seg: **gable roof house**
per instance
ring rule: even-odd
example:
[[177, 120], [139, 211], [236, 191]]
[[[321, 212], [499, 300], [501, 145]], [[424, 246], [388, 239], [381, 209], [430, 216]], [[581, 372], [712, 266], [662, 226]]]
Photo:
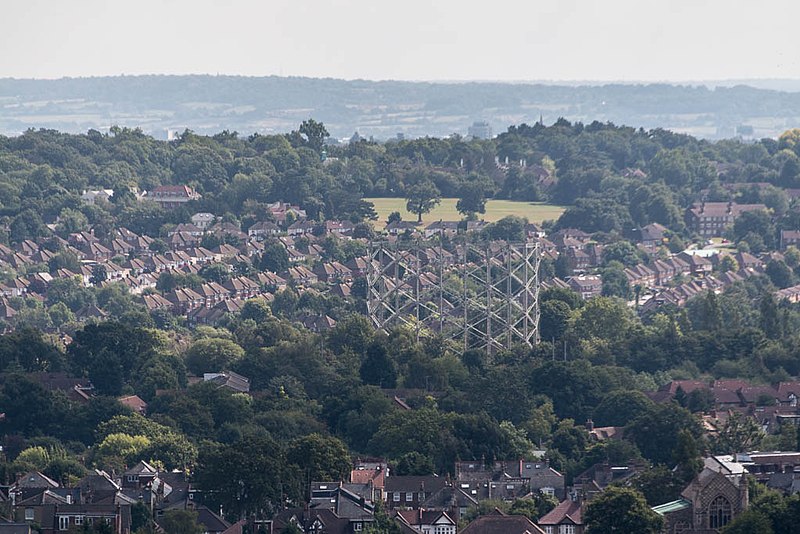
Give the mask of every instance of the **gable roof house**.
[[442, 235], [451, 237], [457, 234], [459, 225], [459, 221], [446, 221], [440, 220], [432, 223], [425, 227], [424, 232], [425, 237], [429, 238], [435, 235]]
[[790, 246], [796, 246], [800, 245], [800, 231], [796, 230], [781, 230], [780, 237], [780, 248], [784, 250]]
[[[518, 515], [507, 515], [496, 509], [493, 513], [481, 516], [474, 520], [461, 531], [461, 534], [545, 534], [545, 531], [524, 516]], [[554, 530], [552, 534], [560, 534]]]
[[202, 230], [207, 228], [214, 223], [216, 218], [212, 213], [204, 212], [199, 212], [194, 214], [190, 217], [191, 223], [198, 228]]
[[555, 508], [546, 514], [537, 521], [538, 526], [543, 530], [544, 534], [583, 534], [585, 528], [582, 516], [583, 507], [581, 502], [568, 499], [563, 501]]
[[373, 522], [362, 520], [352, 520], [339, 516], [333, 511], [327, 508], [308, 507], [283, 510], [272, 519], [270, 532], [277, 533], [284, 531], [289, 525], [295, 525], [303, 532], [311, 534], [354, 534], [363, 531], [365, 526]]
[[602, 291], [602, 281], [600, 277], [596, 275], [582, 275], [570, 277], [567, 281], [571, 289], [580, 294], [583, 299], [586, 300], [600, 295]]
[[682, 251], [678, 256], [679, 259], [688, 264], [692, 275], [697, 276], [704, 276], [711, 273], [713, 269], [713, 263], [708, 259], [702, 256], [695, 254], [690, 254]]
[[395, 511], [395, 520], [407, 531], [422, 534], [456, 534], [457, 523], [446, 512], [442, 511], [426, 510], [421, 508], [416, 510], [401, 510]]
[[271, 236], [278, 235], [281, 231], [279, 227], [274, 222], [268, 221], [261, 221], [255, 223], [248, 228], [248, 236], [262, 239], [267, 236]]
[[307, 212], [299, 208], [299, 206], [283, 202], [275, 202], [275, 203], [268, 205], [268, 210], [276, 222], [280, 225], [285, 227], [287, 220], [293, 219], [294, 221], [305, 220], [307, 217]]
[[639, 231], [639, 241], [646, 250], [652, 251], [665, 243], [666, 239], [666, 235], [669, 230], [663, 225], [657, 223], [653, 223], [642, 227]]
[[384, 229], [389, 235], [397, 236], [397, 235], [405, 233], [407, 231], [412, 233], [416, 231], [418, 226], [418, 223], [410, 221], [394, 221], [387, 224]]
[[166, 209], [172, 209], [183, 205], [191, 201], [200, 199], [201, 195], [192, 188], [185, 185], [166, 185], [157, 187], [151, 191], [145, 193], [143, 197], [149, 200], [153, 200]]
[[446, 484], [445, 478], [434, 476], [388, 476], [386, 479], [384, 498], [388, 509], [401, 508], [419, 508], [420, 504], [429, 498], [435, 493], [442, 489]]

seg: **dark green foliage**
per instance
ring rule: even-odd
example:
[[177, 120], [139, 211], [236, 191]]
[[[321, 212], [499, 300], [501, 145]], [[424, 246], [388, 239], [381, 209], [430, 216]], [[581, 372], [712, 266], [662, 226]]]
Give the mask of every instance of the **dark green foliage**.
[[643, 494], [647, 502], [651, 506], [655, 506], [676, 500], [680, 498], [680, 494], [686, 486], [685, 480], [666, 466], [660, 465], [645, 470], [632, 477], [630, 481], [630, 486]]
[[298, 467], [303, 474], [303, 479], [309, 482], [314, 481], [336, 481], [345, 479], [352, 466], [347, 447], [342, 441], [337, 438], [314, 433], [292, 441], [288, 446], [286, 460]]
[[584, 520], [590, 531], [596, 534], [627, 533], [656, 534], [662, 530], [663, 518], [650, 509], [641, 493], [629, 488], [610, 487], [589, 503], [584, 516]]
[[632, 243], [625, 241], [619, 241], [608, 245], [603, 250], [602, 259], [605, 266], [612, 262], [618, 262], [624, 266], [629, 267], [637, 265], [643, 262], [639, 251]]
[[632, 291], [628, 279], [619, 264], [613, 264], [603, 269], [601, 274], [602, 280], [602, 295], [609, 297], [617, 297], [628, 300], [632, 297]]
[[281, 447], [272, 439], [264, 437], [249, 437], [227, 445], [208, 445], [201, 451], [195, 473], [195, 480], [198, 487], [209, 492], [209, 505], [222, 507], [231, 518], [238, 518], [251, 514], [268, 515], [276, 510], [282, 502], [282, 495], [289, 495], [296, 498], [299, 492], [298, 480], [288, 471], [285, 454]]
[[558, 505], [557, 499], [552, 496], [545, 495], [539, 492], [533, 492], [530, 498], [516, 499], [511, 505], [508, 511], [508, 515], [523, 515], [535, 523], [541, 517], [545, 515]]
[[212, 338], [205, 338], [197, 341], [187, 350], [186, 357], [187, 368], [197, 376], [201, 376], [205, 373], [219, 372], [228, 370], [238, 361], [244, 356], [244, 350], [234, 342], [228, 339]]
[[141, 328], [133, 328], [120, 323], [108, 322], [95, 325], [87, 325], [83, 330], [76, 332], [73, 343], [68, 347], [74, 371], [80, 375], [87, 375], [99, 392], [113, 395], [121, 393], [124, 384], [133, 377], [133, 373], [139, 370], [139, 366], [159, 351], [159, 342], [153, 333]]
[[436, 185], [429, 181], [423, 181], [409, 187], [406, 191], [406, 211], [418, 215], [418, 222], [421, 222], [423, 214], [430, 212], [441, 200], [441, 195]]
[[389, 357], [387, 349], [382, 343], [374, 343], [366, 349], [366, 356], [360, 368], [360, 374], [362, 381], [366, 384], [374, 385], [384, 388], [392, 388], [396, 386], [397, 375], [396, 366], [393, 360]]
[[190, 510], [167, 510], [158, 520], [159, 526], [168, 534], [202, 534], [204, 531], [203, 525], [197, 522], [197, 512]]
[[626, 434], [637, 446], [642, 453], [644, 457], [658, 464], [672, 464], [679, 445], [679, 436], [681, 431], [686, 431], [690, 437], [697, 439], [701, 434], [700, 422], [689, 411], [673, 403], [666, 403], [652, 406], [644, 413], [630, 423], [626, 429]]
[[491, 239], [498, 240], [504, 240], [510, 242], [518, 242], [524, 240], [526, 220], [516, 216], [507, 216], [487, 226], [485, 230], [487, 234]]
[[289, 258], [285, 247], [280, 242], [275, 239], [269, 239], [264, 242], [264, 249], [260, 257], [260, 268], [268, 270], [277, 273], [283, 273], [289, 268]]
[[686, 396], [685, 406], [691, 413], [707, 412], [715, 407], [715, 398], [713, 392], [706, 388], [699, 388], [692, 391]]
[[770, 519], [760, 512], [753, 510], [748, 510], [736, 517], [734, 521], [720, 531], [724, 534], [773, 534], [774, 532]]
[[612, 392], [604, 396], [602, 400], [597, 406], [593, 413], [593, 422], [598, 426], [624, 426], [646, 412], [653, 406], [653, 402], [642, 393], [637, 391], [623, 391], [622, 390]]
[[540, 308], [540, 335], [543, 340], [560, 340], [566, 332], [568, 327], [571, 314], [570, 306], [562, 300], [554, 299], [543, 301]]
[[21, 369], [31, 372], [41, 371], [56, 372], [64, 369], [66, 362], [64, 353], [46, 339], [41, 332], [33, 328], [21, 328], [0, 337], [0, 370], [4, 370], [11, 365], [18, 365]]
[[434, 466], [431, 457], [417, 452], [409, 452], [400, 457], [391, 473], [398, 476], [419, 476], [430, 475], [434, 473]]

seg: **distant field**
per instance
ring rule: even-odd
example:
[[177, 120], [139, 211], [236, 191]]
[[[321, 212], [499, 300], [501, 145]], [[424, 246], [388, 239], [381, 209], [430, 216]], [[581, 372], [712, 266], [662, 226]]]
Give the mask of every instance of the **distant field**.
[[[514, 215], [527, 218], [531, 222], [539, 223], [548, 219], [557, 219], [564, 210], [564, 207], [542, 203], [521, 202], [504, 200], [488, 200], [486, 207], [486, 213], [479, 217], [486, 221], [492, 222], [509, 215]], [[366, 198], [365, 200], [372, 202], [378, 215], [379, 219], [375, 222], [375, 226], [381, 228], [385, 225], [388, 215], [394, 211], [400, 211], [403, 220], [416, 221], [416, 215], [410, 213], [405, 210], [406, 201], [402, 198]], [[439, 220], [460, 220], [462, 217], [456, 209], [457, 198], [443, 198], [440, 204], [430, 213], [423, 215], [423, 224]]]

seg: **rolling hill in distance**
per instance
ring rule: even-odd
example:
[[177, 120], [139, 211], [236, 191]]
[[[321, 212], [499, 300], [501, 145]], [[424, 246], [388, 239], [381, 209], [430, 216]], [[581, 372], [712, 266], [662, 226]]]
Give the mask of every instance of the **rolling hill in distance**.
[[84, 132], [91, 128], [103, 131], [113, 125], [137, 127], [158, 138], [167, 138], [168, 133], [188, 128], [204, 135], [233, 129], [241, 134], [287, 132], [309, 117], [323, 121], [334, 138], [345, 138], [357, 131], [363, 136], [387, 139], [402, 134], [407, 137], [465, 134], [474, 121], [488, 121], [495, 134], [504, 131], [510, 124], [533, 123], [541, 118], [548, 124], [560, 117], [585, 122], [599, 121], [648, 128], [660, 127], [709, 139], [739, 136], [746, 138], [777, 137], [782, 131], [800, 125], [800, 80], [737, 80], [713, 82], [689, 82], [679, 85], [663, 83], [643, 84], [576, 82], [420, 82], [348, 80], [274, 76], [258, 77], [195, 75], [150, 75], [58, 79], [54, 80], [0, 79], [0, 134], [14, 136], [29, 128], [51, 128], [69, 132]]

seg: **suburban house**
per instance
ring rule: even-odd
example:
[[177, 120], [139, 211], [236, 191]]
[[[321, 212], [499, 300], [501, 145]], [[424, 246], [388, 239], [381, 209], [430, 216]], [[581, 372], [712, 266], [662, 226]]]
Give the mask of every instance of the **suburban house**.
[[424, 230], [424, 234], [427, 239], [435, 235], [441, 235], [451, 237], [457, 234], [459, 225], [459, 221], [445, 221], [439, 220], [428, 225]]
[[460, 534], [545, 534], [541, 528], [524, 516], [518, 515], [506, 515], [496, 509], [493, 513], [479, 517], [473, 521], [462, 530]]
[[288, 221], [293, 221], [304, 220], [308, 217], [306, 211], [299, 208], [299, 206], [283, 202], [275, 202], [275, 203], [268, 205], [268, 209], [274, 220], [281, 226], [286, 226]]
[[583, 299], [586, 300], [599, 296], [602, 292], [602, 279], [596, 275], [582, 275], [570, 277], [567, 281], [570, 288], [577, 293], [580, 294]]
[[248, 236], [257, 238], [258, 239], [262, 239], [268, 236], [273, 236], [278, 235], [281, 231], [279, 227], [274, 222], [268, 221], [261, 221], [255, 223], [248, 228]]
[[213, 224], [215, 220], [215, 216], [211, 213], [205, 212], [198, 212], [191, 216], [190, 220], [193, 225], [202, 230], [206, 229]]
[[418, 225], [416, 222], [406, 221], [394, 221], [387, 224], [384, 230], [391, 235], [395, 236], [407, 232], [416, 232]]
[[782, 230], [780, 234], [780, 248], [784, 250], [790, 246], [796, 246], [800, 245], [800, 231], [796, 230]]
[[724, 231], [733, 224], [742, 213], [750, 211], [766, 210], [766, 206], [762, 204], [739, 204], [732, 202], [701, 202], [688, 209], [686, 213], [686, 222], [689, 227], [703, 237], [715, 237], [723, 235]]
[[201, 195], [192, 188], [185, 185], [167, 185], [157, 187], [151, 191], [145, 193], [144, 198], [155, 201], [165, 209], [171, 209], [182, 206], [191, 201], [200, 199]]
[[568, 499], [561, 502], [558, 506], [542, 517], [537, 522], [539, 526], [545, 534], [583, 534], [584, 530], [584, 526], [582, 518], [582, 503], [578, 501]]
[[384, 499], [389, 509], [402, 508], [417, 508], [432, 495], [443, 488], [446, 484], [445, 478], [434, 476], [387, 476], [385, 480], [385, 486]]
[[639, 229], [639, 241], [644, 248], [650, 251], [654, 250], [663, 245], [664, 245], [667, 240], [666, 234], [668, 233], [668, 229], [663, 225], [656, 223], [651, 223]]
[[404, 532], [420, 534], [456, 534], [457, 523], [445, 512], [440, 511], [426, 510], [421, 508], [416, 510], [400, 510], [395, 512], [395, 519], [401, 526]]
[[95, 204], [98, 200], [105, 201], [109, 201], [114, 195], [114, 189], [102, 189], [100, 190], [84, 190], [81, 195], [81, 199], [88, 204]]
[[565, 477], [553, 468], [544, 460], [518, 460], [514, 461], [497, 461], [488, 467], [481, 462], [456, 462], [455, 468], [458, 487], [477, 500], [495, 499], [508, 500], [513, 500], [533, 492], [540, 492], [544, 494], [554, 496], [558, 499], [563, 499], [566, 495]]

